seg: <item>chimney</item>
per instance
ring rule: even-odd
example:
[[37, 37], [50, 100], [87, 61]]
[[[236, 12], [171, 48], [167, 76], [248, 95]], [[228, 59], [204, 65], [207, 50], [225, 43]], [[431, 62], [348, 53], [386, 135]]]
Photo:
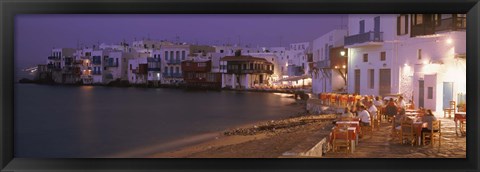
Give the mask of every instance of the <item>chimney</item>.
[[235, 52], [235, 56], [241, 56], [241, 49], [237, 50]]

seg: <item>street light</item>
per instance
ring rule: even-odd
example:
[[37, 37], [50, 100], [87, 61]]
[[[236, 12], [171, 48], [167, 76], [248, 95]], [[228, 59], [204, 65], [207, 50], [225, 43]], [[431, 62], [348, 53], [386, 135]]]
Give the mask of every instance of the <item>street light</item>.
[[452, 44], [453, 42], [454, 41], [450, 38], [449, 37], [446, 41], [447, 44]]
[[340, 54], [341, 56], [345, 56], [345, 51], [341, 51]]

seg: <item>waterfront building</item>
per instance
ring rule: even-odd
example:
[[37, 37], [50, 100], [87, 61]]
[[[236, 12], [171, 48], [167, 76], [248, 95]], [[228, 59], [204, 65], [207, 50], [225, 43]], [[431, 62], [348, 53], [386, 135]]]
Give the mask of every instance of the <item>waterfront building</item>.
[[92, 48], [84, 47], [86, 48], [77, 49], [75, 56], [76, 66], [80, 68], [81, 73], [80, 78], [81, 83], [86, 84], [91, 84], [93, 83], [92, 66], [92, 52], [95, 50]]
[[63, 70], [65, 66], [69, 66], [68, 70], [72, 70], [70, 67], [71, 67], [74, 53], [75, 53], [75, 49], [71, 48], [55, 48], [51, 50], [51, 54], [47, 59], [47, 67], [51, 73], [52, 78], [55, 83], [64, 83], [68, 78], [69, 80], [71, 76], [70, 72], [68, 75], [64, 75]]
[[219, 73], [212, 72], [212, 61], [211, 59], [199, 58], [192, 58], [194, 59], [182, 61], [182, 68], [183, 78], [187, 86], [194, 87], [195, 87], [221, 88], [221, 83], [222, 75], [223, 74]]
[[237, 51], [235, 56], [227, 56], [223, 57], [220, 61], [220, 70], [222, 74], [222, 88], [231, 88], [235, 89], [237, 88], [244, 89], [248, 89], [254, 86], [259, 85], [270, 85], [269, 81], [274, 69], [274, 65], [266, 60], [267, 59], [257, 57], [242, 55], [241, 51]]
[[186, 60], [188, 55], [190, 54], [190, 46], [188, 45], [164, 45], [160, 47], [160, 52], [163, 57], [161, 63], [163, 70], [163, 79], [162, 83], [167, 84], [174, 84], [181, 83], [183, 80], [182, 72], [181, 67], [181, 61]]
[[347, 54], [348, 50], [343, 47], [344, 43], [344, 38], [347, 34], [347, 30], [333, 30], [325, 34], [314, 40], [312, 44], [312, 52], [313, 54], [312, 59], [309, 59], [309, 65], [310, 69], [309, 73], [312, 78], [312, 93], [316, 94], [324, 92], [346, 92], [347, 80]]
[[349, 48], [348, 55], [348, 93], [384, 95], [394, 93], [403, 94], [407, 101], [412, 99], [416, 106], [431, 109], [435, 111], [443, 111], [447, 106], [449, 101], [454, 100], [458, 102], [464, 101], [464, 96], [466, 92], [465, 77], [466, 70], [465, 49], [466, 44], [465, 33], [466, 19], [465, 15], [453, 14], [416, 14], [412, 15], [352, 15], [348, 16], [349, 34], [345, 39], [345, 47]]
[[280, 70], [279, 59], [279, 57], [274, 53], [269, 52], [265, 52], [263, 53], [250, 53], [246, 54], [255, 57], [263, 58], [272, 64], [273, 64], [273, 73], [270, 78], [271, 79], [270, 82], [276, 82], [280, 79], [282, 78], [282, 74]]
[[279, 77], [282, 78], [284, 77], [282, 76], [288, 76], [287, 64], [288, 62], [286, 53], [287, 49], [286, 47], [272, 47], [268, 48], [268, 50], [269, 53], [273, 53], [277, 58], [276, 62], [276, 66], [278, 66], [279, 73]]
[[288, 77], [295, 76], [300, 76], [304, 75], [308, 72], [308, 68], [307, 55], [310, 44], [310, 42], [303, 42], [299, 43], [294, 43], [290, 44], [289, 48], [286, 52], [287, 64], [286, 63], [287, 69], [287, 73]]
[[128, 79], [130, 84], [146, 84], [148, 80], [148, 76], [147, 78], [148, 72], [148, 61], [149, 57], [138, 57], [138, 54], [137, 57], [133, 58], [128, 60]]
[[134, 55], [135, 54], [116, 50], [118, 51], [110, 51], [108, 57], [105, 62], [105, 69], [106, 67], [105, 74], [105, 79], [103, 83], [107, 84], [118, 79], [121, 80], [128, 80], [128, 61], [134, 57]]
[[107, 69], [106, 65], [109, 57], [110, 50], [105, 50], [95, 49], [92, 53], [91, 67], [92, 69], [91, 73], [94, 85], [95, 84], [104, 84], [104, 81], [106, 81], [106, 72], [103, 72], [107, 70]]
[[161, 83], [163, 77], [161, 69], [162, 67], [162, 61], [161, 57], [162, 53], [160, 50], [154, 50], [153, 53], [153, 57], [147, 58], [148, 68], [147, 67], [148, 75], [148, 80], [149, 84], [156, 85], [162, 84]]

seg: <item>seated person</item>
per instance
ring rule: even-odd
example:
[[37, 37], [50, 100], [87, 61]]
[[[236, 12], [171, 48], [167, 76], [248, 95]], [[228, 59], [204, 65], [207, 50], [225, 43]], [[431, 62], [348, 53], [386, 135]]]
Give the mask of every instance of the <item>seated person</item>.
[[394, 102], [393, 98], [390, 98], [390, 99], [385, 108], [385, 109], [384, 113], [389, 117], [395, 117], [393, 116], [397, 115], [398, 109], [395, 103]]
[[365, 106], [363, 105], [361, 105], [359, 110], [360, 110], [358, 114], [359, 114], [358, 117], [360, 118], [360, 122], [361, 126], [370, 126], [370, 115], [368, 111], [367, 111]]
[[344, 113], [339, 117], [342, 118], [352, 118], [355, 116], [350, 112], [350, 108], [346, 107], [344, 110]]
[[376, 97], [375, 98], [374, 104], [377, 108], [382, 107], [383, 107], [384, 103], [383, 102], [379, 96], [378, 96]]
[[428, 123], [428, 127], [422, 129], [422, 133], [425, 132], [431, 132], [432, 128], [432, 122], [437, 120], [436, 118], [430, 109], [426, 110], [427, 113], [422, 117], [422, 122], [427, 123]]
[[368, 111], [373, 119], [377, 119], [377, 112], [378, 110], [375, 105], [374, 105], [372, 100], [370, 100], [368, 104], [369, 104], [369, 108]]

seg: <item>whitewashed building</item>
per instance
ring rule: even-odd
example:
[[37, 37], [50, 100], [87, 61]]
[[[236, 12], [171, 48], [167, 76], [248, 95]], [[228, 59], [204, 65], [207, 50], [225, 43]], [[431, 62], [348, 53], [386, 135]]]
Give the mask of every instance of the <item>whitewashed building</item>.
[[106, 67], [105, 74], [104, 83], [108, 84], [110, 82], [118, 79], [123, 80], [128, 80], [128, 61], [134, 57], [132, 53], [129, 53], [121, 51], [111, 51], [113, 52], [109, 52], [109, 55], [105, 62], [107, 64], [103, 65]]
[[74, 53], [75, 53], [75, 49], [71, 48], [55, 48], [51, 50], [51, 54], [47, 59], [47, 69], [52, 72], [51, 73], [52, 79], [57, 83], [63, 83], [68, 80], [72, 77], [71, 73], [64, 75], [63, 71], [66, 70], [66, 72], [70, 72], [69, 69], [65, 68], [67, 65], [67, 67], [71, 67], [73, 63]]
[[148, 80], [148, 57], [136, 57], [129, 60], [128, 61], [128, 79], [130, 84], [135, 84], [133, 85], [142, 84], [146, 84]]
[[162, 83], [169, 84], [179, 83], [183, 81], [183, 79], [181, 67], [181, 61], [186, 60], [188, 55], [190, 54], [190, 46], [188, 45], [163, 45], [160, 49], [160, 53], [163, 57], [161, 63], [163, 70], [163, 79]]
[[324, 92], [342, 92], [346, 91], [347, 80], [346, 76], [347, 72], [346, 64], [347, 66], [347, 54], [348, 50], [343, 48], [344, 42], [344, 38], [347, 34], [347, 30], [333, 30], [312, 41], [312, 47], [313, 59], [311, 63], [309, 73], [312, 77], [312, 92], [316, 94]]
[[465, 79], [465, 51], [466, 41], [465, 36], [466, 20], [465, 15], [449, 14], [444, 15], [436, 14], [418, 14], [414, 15], [350, 15], [348, 20], [349, 28], [349, 35], [345, 39], [345, 47], [349, 48], [348, 55], [348, 93], [383, 95], [394, 93], [399, 93], [404, 95], [407, 101], [412, 99], [417, 107], [422, 107], [438, 111], [442, 111], [447, 106], [449, 101], [453, 100], [460, 102], [466, 92]]
[[308, 72], [308, 68], [307, 55], [310, 44], [310, 42], [302, 42], [300, 43], [292, 43], [289, 48], [286, 52], [287, 64], [286, 63], [287, 68], [287, 72], [289, 77], [292, 76], [300, 76], [304, 75]]
[[106, 73], [103, 71], [106, 71], [107, 67], [106, 68], [106, 63], [109, 57], [110, 50], [94, 50], [92, 53], [92, 59], [91, 63], [92, 67], [92, 75], [93, 83], [96, 84], [104, 84]]

